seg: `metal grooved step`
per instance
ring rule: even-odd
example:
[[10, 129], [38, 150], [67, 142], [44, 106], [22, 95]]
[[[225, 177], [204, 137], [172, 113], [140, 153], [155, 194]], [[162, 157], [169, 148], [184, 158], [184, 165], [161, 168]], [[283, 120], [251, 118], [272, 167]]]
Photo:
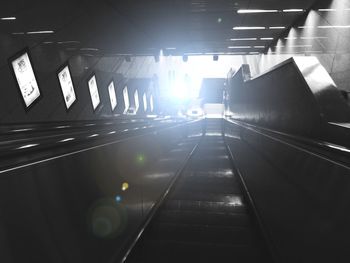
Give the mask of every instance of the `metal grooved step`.
[[197, 150], [177, 182], [169, 197], [161, 207], [140, 240], [131, 253], [127, 261], [128, 263], [181, 262], [226, 262], [249, 263], [272, 262], [265, 245], [254, 223], [244, 200], [239, 181], [233, 173], [228, 155], [221, 136], [205, 136]]

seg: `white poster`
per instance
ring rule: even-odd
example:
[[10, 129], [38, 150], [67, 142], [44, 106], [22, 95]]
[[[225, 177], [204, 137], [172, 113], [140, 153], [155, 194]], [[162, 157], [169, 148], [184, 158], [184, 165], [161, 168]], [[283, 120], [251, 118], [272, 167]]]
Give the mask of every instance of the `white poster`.
[[128, 93], [127, 87], [126, 86], [123, 90], [123, 93], [125, 108], [123, 113], [125, 113], [123, 114], [127, 113], [128, 110], [130, 105]]
[[147, 103], [147, 100], [146, 93], [144, 93], [143, 98], [144, 111], [146, 112], [147, 110], [147, 105], [148, 107]]
[[115, 90], [114, 83], [113, 81], [109, 84], [108, 88], [109, 94], [111, 105], [112, 111], [114, 110], [117, 104], [117, 100]]
[[40, 97], [40, 91], [34, 73], [28, 54], [29, 53], [25, 53], [13, 61], [12, 60], [12, 65], [17, 81], [19, 87], [26, 106], [29, 107], [36, 99]]
[[68, 65], [62, 69], [58, 74], [58, 76], [64, 99], [66, 106], [67, 109], [69, 109], [71, 105], [75, 102], [76, 98], [75, 92], [74, 89], [73, 84], [70, 73]]
[[92, 102], [93, 107], [94, 111], [98, 106], [100, 103], [100, 99], [97, 86], [95, 74], [88, 82], [89, 89]]

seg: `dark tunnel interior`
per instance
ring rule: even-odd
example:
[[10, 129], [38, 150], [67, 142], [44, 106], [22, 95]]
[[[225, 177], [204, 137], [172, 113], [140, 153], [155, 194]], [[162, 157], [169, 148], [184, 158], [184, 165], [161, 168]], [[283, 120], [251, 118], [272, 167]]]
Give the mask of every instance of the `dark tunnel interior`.
[[346, 0], [111, 0], [26, 0], [2, 0], [0, 12], [0, 263], [188, 263], [192, 262], [279, 263], [346, 263], [350, 261], [349, 239], [350, 231], [350, 2]]

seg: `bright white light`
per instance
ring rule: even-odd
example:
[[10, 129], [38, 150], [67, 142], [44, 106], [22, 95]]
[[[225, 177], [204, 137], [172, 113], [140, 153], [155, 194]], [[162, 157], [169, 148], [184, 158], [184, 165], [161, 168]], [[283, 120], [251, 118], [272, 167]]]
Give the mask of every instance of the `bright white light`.
[[99, 49], [95, 48], [82, 48], [79, 50], [84, 51], [99, 51]]
[[25, 128], [23, 129], [17, 129], [11, 131], [13, 132], [21, 132], [34, 130], [31, 128]]
[[320, 39], [328, 39], [328, 37], [300, 37], [300, 39], [305, 40]]
[[292, 12], [303, 12], [306, 10], [302, 9], [284, 9], [283, 12], [287, 12], [285, 13]]
[[287, 27], [283, 26], [273, 26], [269, 27], [269, 29], [284, 29]]
[[0, 19], [3, 20], [16, 20], [16, 17], [3, 17], [1, 18]]
[[139, 108], [139, 99], [138, 90], [135, 90], [134, 94], [135, 106], [135, 114], [138, 112]]
[[30, 31], [26, 33], [30, 35], [31, 34], [51, 34], [55, 32], [51, 30], [47, 30], [45, 31]]
[[75, 138], [68, 138], [64, 139], [59, 141], [61, 143], [75, 140]]
[[274, 9], [273, 10], [263, 9], [262, 9], [241, 9], [236, 12], [242, 14], [257, 13], [276, 13], [280, 11]]
[[263, 30], [267, 28], [264, 27], [233, 27], [233, 30]]
[[253, 41], [258, 39], [256, 38], [236, 38], [232, 39], [229, 40], [233, 41]]
[[273, 40], [275, 39], [271, 37], [268, 37], [264, 38], [260, 38], [260, 40]]
[[115, 132], [117, 131], [112, 131], [107, 134], [111, 135], [117, 133]]
[[99, 136], [99, 134], [93, 134], [89, 136], [87, 137], [90, 138], [91, 138]]
[[337, 9], [318, 9], [319, 12], [333, 12], [337, 11]]
[[254, 48], [265, 48], [265, 46], [254, 46]]
[[123, 113], [124, 114], [126, 114], [130, 106], [130, 104], [129, 99], [127, 86], [125, 86], [125, 88], [123, 90], [123, 95], [125, 107]]
[[253, 48], [250, 46], [230, 46], [227, 48], [232, 49], [242, 49]]
[[147, 104], [147, 100], [146, 93], [144, 93], [143, 96], [143, 103], [145, 113], [147, 110], [148, 105]]
[[150, 111], [153, 112], [154, 108], [153, 95], [150, 95]]
[[20, 147], [16, 148], [16, 149], [20, 150], [18, 149], [25, 149], [34, 147], [40, 145], [38, 144], [26, 144], [28, 145], [24, 145]]
[[324, 26], [318, 26], [318, 28], [322, 29], [337, 28], [341, 29], [350, 28], [350, 25], [336, 25], [334, 26], [328, 25]]
[[346, 148], [345, 147], [331, 144], [325, 144], [328, 146], [335, 149], [350, 153], [350, 149]]

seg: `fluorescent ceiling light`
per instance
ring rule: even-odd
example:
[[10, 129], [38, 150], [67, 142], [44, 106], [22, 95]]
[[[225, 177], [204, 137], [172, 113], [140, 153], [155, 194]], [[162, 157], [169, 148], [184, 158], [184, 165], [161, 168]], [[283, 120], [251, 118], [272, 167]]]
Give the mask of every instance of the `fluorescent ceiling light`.
[[164, 48], [167, 50], [176, 50], [176, 47], [166, 47], [168, 48]]
[[302, 9], [284, 9], [283, 12], [287, 12], [285, 13], [292, 12], [303, 12], [306, 10]]
[[68, 138], [58, 141], [61, 142], [61, 143], [75, 140], [75, 138]]
[[318, 9], [318, 11], [323, 12], [334, 12], [338, 10], [336, 9]]
[[275, 13], [279, 11], [274, 9], [273, 10], [263, 9], [262, 9], [241, 9], [236, 12], [242, 14], [253, 13]]
[[232, 39], [229, 40], [233, 41], [250, 41], [257, 40], [257, 38], [236, 38]]
[[233, 30], [261, 30], [266, 29], [265, 27], [233, 27]]
[[312, 45], [289, 45], [285, 46], [283, 45], [279, 45], [274, 47], [279, 48], [285, 47], [290, 48], [301, 48], [312, 47]]
[[99, 51], [99, 49], [95, 48], [82, 48], [79, 50], [84, 51]]
[[298, 38], [296, 37], [287, 37], [283, 39], [287, 40], [296, 40]]
[[321, 29], [336, 28], [350, 28], [350, 25], [336, 25], [334, 26], [328, 25], [324, 26], [319, 26], [317, 27]]
[[239, 49], [252, 48], [251, 46], [230, 46], [227, 48], [232, 49]]
[[284, 29], [287, 27], [281, 26], [271, 26], [273, 27], [269, 27], [269, 29]]
[[319, 39], [328, 39], [328, 37], [300, 37], [300, 39], [306, 40]]
[[270, 37], [266, 37], [264, 38], [260, 38], [260, 40], [274, 40], [274, 38]]
[[233, 55], [245, 55], [248, 53], [244, 52], [229, 52], [226, 54]]
[[254, 48], [265, 48], [265, 46], [254, 46]]
[[55, 32], [51, 30], [47, 30], [45, 31], [30, 31], [26, 33], [28, 34], [51, 34]]
[[3, 20], [16, 20], [16, 17], [3, 17], [1, 18], [0, 19]]
[[16, 149], [20, 150], [18, 149], [25, 149], [34, 147], [40, 145], [38, 144], [26, 144], [28, 145], [24, 145], [20, 147], [16, 148]]
[[257, 54], [261, 54], [258, 52], [249, 52], [249, 54], [253, 55]]

